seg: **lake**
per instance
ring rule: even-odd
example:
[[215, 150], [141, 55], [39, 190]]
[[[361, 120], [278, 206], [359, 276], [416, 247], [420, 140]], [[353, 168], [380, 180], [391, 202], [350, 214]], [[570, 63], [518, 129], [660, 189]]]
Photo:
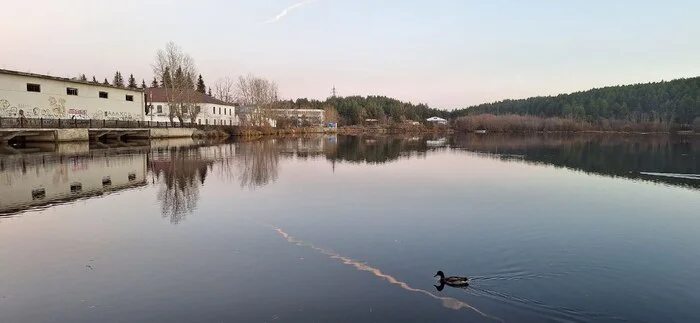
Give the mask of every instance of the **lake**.
[[[322, 136], [214, 142], [179, 140], [146, 142], [44, 145], [3, 148], [0, 158], [0, 322], [535, 322], [700, 322], [700, 179], [693, 175], [700, 174], [700, 137], [586, 134], [513, 136], [488, 134], [448, 136]], [[436, 271], [472, 278], [467, 288], [436, 287]]]

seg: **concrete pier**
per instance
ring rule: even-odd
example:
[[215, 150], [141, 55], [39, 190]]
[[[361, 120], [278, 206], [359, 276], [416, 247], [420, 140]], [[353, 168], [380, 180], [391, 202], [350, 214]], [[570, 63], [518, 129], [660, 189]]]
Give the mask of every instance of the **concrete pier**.
[[52, 129], [8, 128], [10, 129], [0, 129], [0, 143], [6, 143], [11, 140], [16, 138], [23, 137], [26, 142], [65, 142], [96, 141], [102, 138], [121, 140], [128, 138], [140, 139], [163, 138], [179, 138], [192, 137], [194, 130], [193, 128], [76, 128]]

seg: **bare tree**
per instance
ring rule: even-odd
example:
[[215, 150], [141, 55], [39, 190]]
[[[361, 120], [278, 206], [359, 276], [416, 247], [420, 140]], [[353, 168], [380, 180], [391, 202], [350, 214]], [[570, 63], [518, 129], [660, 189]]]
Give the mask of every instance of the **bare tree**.
[[160, 76], [163, 81], [163, 86], [165, 89], [166, 98], [169, 108], [171, 122], [176, 116], [181, 124], [188, 115], [191, 122], [195, 121], [200, 109], [196, 109], [196, 104], [200, 96], [194, 89], [195, 79], [198, 74], [193, 58], [182, 51], [182, 49], [173, 42], [169, 42], [164, 49], [158, 50], [155, 62], [152, 66], [155, 75]]
[[269, 126], [273, 116], [271, 112], [273, 104], [278, 101], [278, 88], [275, 82], [249, 74], [248, 76], [244, 76], [239, 77], [235, 85], [235, 95], [236, 99], [240, 104], [252, 107], [252, 109], [248, 116], [248, 120], [240, 120], [246, 125], [265, 126]]
[[242, 188], [246, 187], [252, 190], [276, 181], [279, 174], [279, 165], [280, 153], [275, 149], [276, 139], [270, 139], [268, 140], [260, 140], [249, 142], [244, 142], [237, 145], [236, 153], [238, 156], [236, 160], [240, 182]]
[[220, 79], [215, 83], [214, 88], [214, 97], [218, 99], [227, 103], [234, 103], [236, 99], [236, 85], [235, 81], [228, 77]]

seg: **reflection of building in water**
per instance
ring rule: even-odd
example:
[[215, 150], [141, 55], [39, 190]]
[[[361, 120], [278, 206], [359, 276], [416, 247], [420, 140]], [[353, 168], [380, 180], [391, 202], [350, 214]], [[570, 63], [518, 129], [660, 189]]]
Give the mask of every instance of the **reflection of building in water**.
[[113, 191], [145, 185], [146, 163], [146, 154], [130, 154], [116, 155], [98, 151], [72, 155], [60, 155], [56, 153], [20, 155], [0, 155], [0, 213], [6, 213], [60, 201], [71, 200], [83, 197], [97, 195]]
[[401, 158], [425, 157], [428, 150], [441, 149], [445, 148], [436, 147], [429, 147], [427, 137], [420, 140], [399, 136], [370, 136], [361, 135], [359, 136], [345, 136], [339, 137], [333, 151], [327, 151], [325, 155], [327, 159], [333, 163], [340, 162], [363, 163], [384, 163], [397, 160]]
[[279, 152], [283, 154], [296, 155], [301, 157], [322, 155], [337, 144], [337, 135], [333, 134], [334, 135], [316, 136], [307, 136], [291, 138], [286, 138], [283, 140], [277, 140], [276, 145]]

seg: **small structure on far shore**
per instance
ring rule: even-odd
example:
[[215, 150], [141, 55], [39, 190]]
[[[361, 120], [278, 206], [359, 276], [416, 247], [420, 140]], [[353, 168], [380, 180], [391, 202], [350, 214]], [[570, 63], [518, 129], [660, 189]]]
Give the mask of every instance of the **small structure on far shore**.
[[432, 117], [425, 120], [431, 123], [441, 125], [445, 125], [447, 124], [447, 120], [439, 117]]

